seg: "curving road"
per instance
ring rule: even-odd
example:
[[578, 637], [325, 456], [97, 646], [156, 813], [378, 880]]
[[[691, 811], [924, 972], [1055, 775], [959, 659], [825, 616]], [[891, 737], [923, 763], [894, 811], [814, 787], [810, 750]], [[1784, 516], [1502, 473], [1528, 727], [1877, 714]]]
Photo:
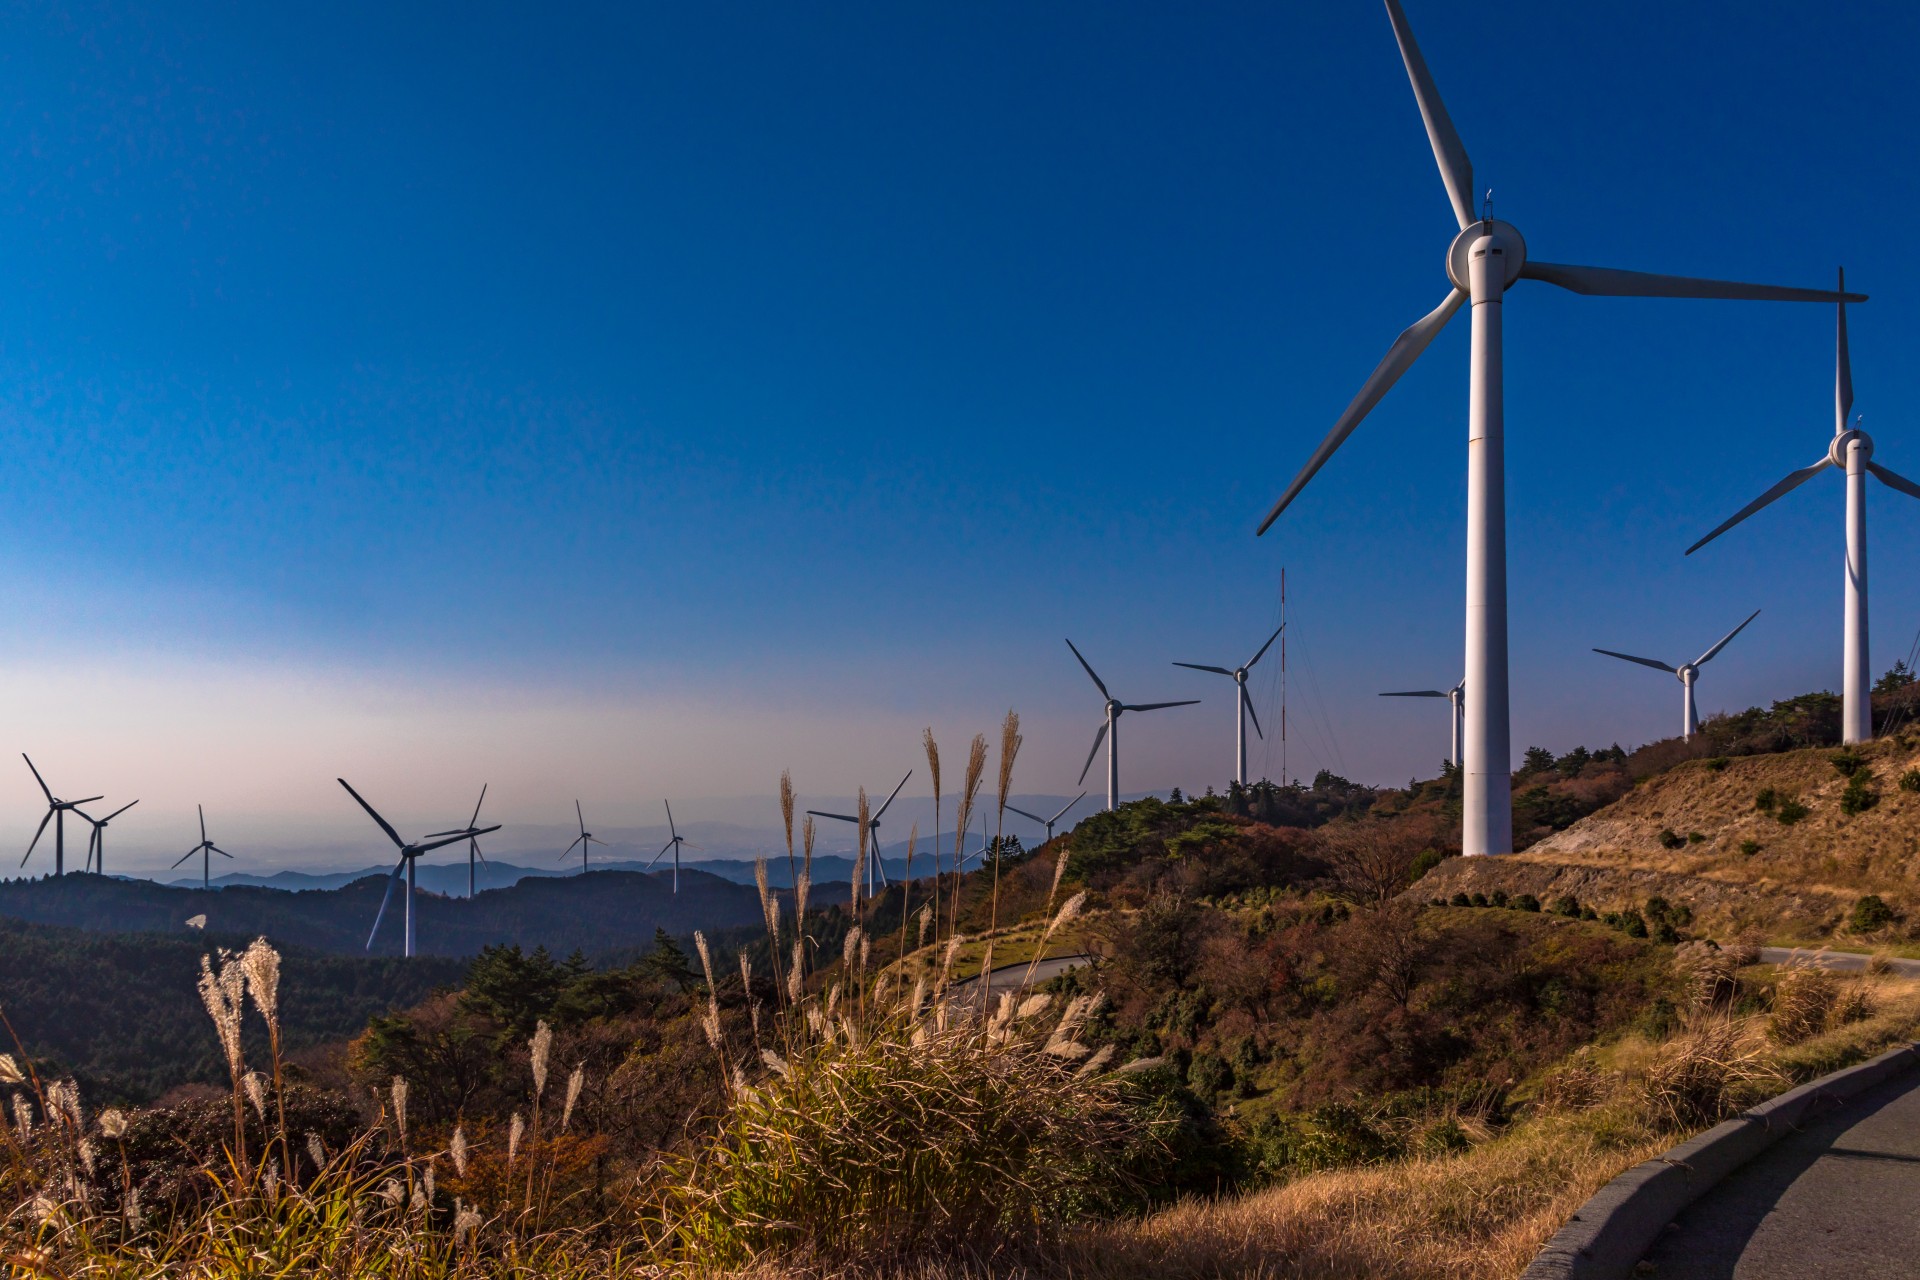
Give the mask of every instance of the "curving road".
[[1781, 1140], [1755, 1162], [1735, 1172], [1686, 1210], [1647, 1257], [1638, 1273], [1664, 1280], [1909, 1280], [1920, 1275], [1920, 1088], [1920, 1072], [1906, 1072]]
[[[1008, 991], [1018, 990], [1028, 980], [1028, 962], [1023, 962], [996, 968], [987, 975], [987, 996], [992, 997]], [[1069, 970], [1087, 964], [1092, 957], [1083, 953], [1050, 957], [1033, 966], [1031, 985], [1036, 987]], [[949, 1000], [977, 994], [980, 977], [976, 976], [954, 984], [950, 989]]]
[[[1779, 965], [1795, 960], [1810, 962], [1838, 972], [1862, 972], [1871, 958], [1868, 954], [1805, 948], [1761, 947], [1760, 958], [1763, 963]], [[1892, 972], [1904, 977], [1920, 977], [1920, 960], [1888, 958], [1886, 962]]]

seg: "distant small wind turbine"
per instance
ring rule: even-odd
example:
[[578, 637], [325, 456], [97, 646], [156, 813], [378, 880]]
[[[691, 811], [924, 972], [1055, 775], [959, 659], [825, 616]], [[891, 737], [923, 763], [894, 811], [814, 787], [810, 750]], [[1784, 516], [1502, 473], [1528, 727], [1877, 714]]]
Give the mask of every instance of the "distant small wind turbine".
[[403, 955], [410, 958], [415, 954], [415, 934], [414, 903], [416, 880], [415, 864], [419, 856], [436, 849], [500, 829], [498, 824], [484, 828], [463, 830], [440, 839], [425, 839], [411, 843], [404, 841], [397, 832], [343, 777], [339, 782], [395, 844], [400, 856], [388, 879], [385, 892], [365, 948], [370, 950], [384, 916], [395, 883], [404, 869], [407, 882], [404, 922]]
[[469, 899], [474, 898], [476, 891], [476, 858], [481, 864], [486, 861], [479, 848], [475, 834], [479, 812], [488, 788], [484, 783], [468, 826], [458, 831], [447, 831], [431, 833], [428, 839], [436, 836], [465, 834], [469, 841]]
[[666, 808], [670, 829], [670, 839], [648, 865], [648, 871], [671, 849], [674, 859], [673, 892], [677, 894], [681, 860], [681, 847], [697, 848], [678, 835], [671, 811], [670, 801], [666, 801]]
[[198, 852], [203, 858], [203, 889], [210, 889], [210, 854], [217, 853], [232, 860], [234, 856], [217, 847], [207, 836], [203, 806], [196, 805], [199, 815], [201, 838], [200, 843], [191, 848], [173, 864], [173, 868], [177, 868]]
[[1068, 638], [1066, 643], [1101, 693], [1105, 702], [1105, 719], [1097, 732], [1079, 780], [1083, 783], [1103, 740], [1107, 743], [1107, 811], [1117, 809], [1119, 791], [1117, 749], [1117, 725], [1119, 717], [1126, 711], [1139, 712], [1195, 704], [1200, 700], [1186, 700], [1148, 704], [1123, 704], [1111, 695], [1104, 683]]
[[64, 875], [64, 816], [67, 811], [76, 809], [78, 805], [100, 800], [102, 796], [87, 797], [76, 800], [61, 800], [54, 796], [28, 757], [22, 754], [43, 792], [49, 807], [21, 863], [24, 867], [50, 819], [54, 822], [56, 830], [55, 857], [56, 861], [55, 876]]
[[1651, 659], [1595, 647], [1594, 652], [1675, 674], [1683, 686], [1683, 740], [1689, 740], [1698, 731], [1699, 725], [1696, 709], [1694, 687], [1699, 668], [1715, 656], [1757, 616], [1760, 610], [1756, 610], [1749, 617], [1721, 639], [1693, 662], [1676, 667]]
[[1237, 687], [1236, 710], [1236, 780], [1244, 787], [1247, 783], [1247, 750], [1245, 736], [1248, 718], [1251, 717], [1255, 733], [1264, 740], [1264, 736], [1253, 708], [1247, 688], [1247, 681], [1250, 670], [1268, 650], [1284, 629], [1284, 622], [1247, 663], [1237, 668], [1229, 669], [1217, 666], [1177, 662], [1172, 665], [1228, 676], [1235, 681]]
[[111, 821], [138, 803], [137, 799], [103, 818], [95, 819], [77, 807], [73, 811], [92, 826], [89, 842], [87, 865], [97, 874], [104, 875], [104, 832]]
[[1043, 825], [1046, 830], [1046, 840], [1051, 843], [1055, 826], [1063, 816], [1089, 794], [1083, 790], [1079, 795], [1070, 801], [1051, 817], [1044, 818], [1021, 809], [1011, 804], [1006, 805], [1009, 810]]
[[1865, 742], [1873, 737], [1869, 651], [1865, 475], [1870, 473], [1891, 489], [1920, 499], [1920, 486], [1873, 461], [1873, 442], [1855, 420], [1850, 430], [1848, 420], [1854, 400], [1845, 305], [1844, 272], [1840, 271], [1836, 337], [1835, 431], [1825, 455], [1813, 465], [1794, 471], [1687, 549], [1688, 555], [1830, 466], [1845, 473], [1845, 587], [1843, 624], [1842, 737], [1844, 745]]
[[588, 872], [588, 860], [589, 846], [599, 844], [604, 847], [606, 843], [596, 839], [584, 826], [584, 819], [579, 800], [576, 800], [576, 812], [579, 825], [579, 834], [574, 841], [570, 843], [557, 860], [565, 860], [576, 846], [582, 850], [582, 875]]
[[1451, 762], [1456, 769], [1460, 767], [1462, 755], [1462, 742], [1464, 717], [1465, 679], [1448, 691], [1435, 690], [1386, 692], [1378, 695], [1384, 697], [1409, 697], [1442, 698], [1450, 702], [1452, 726]]
[[[888, 883], [881, 860], [879, 831], [882, 817], [914, 772], [910, 769], [884, 803], [867, 820], [871, 855], [867, 868], [867, 894], [873, 896], [876, 873], [880, 887], [886, 887]], [[818, 817], [826, 817], [851, 823], [858, 827], [861, 821], [857, 816], [811, 810], [807, 814]]]

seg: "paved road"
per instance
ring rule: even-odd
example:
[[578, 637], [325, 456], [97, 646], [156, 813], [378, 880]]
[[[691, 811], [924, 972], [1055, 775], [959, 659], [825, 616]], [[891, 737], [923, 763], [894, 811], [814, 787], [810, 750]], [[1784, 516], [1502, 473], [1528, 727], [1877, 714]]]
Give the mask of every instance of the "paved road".
[[[1037, 987], [1070, 969], [1087, 964], [1091, 958], [1085, 954], [1075, 954], [1050, 957], [1033, 966], [1031, 985]], [[987, 993], [991, 997], [1006, 991], [1017, 990], [1027, 979], [1028, 963], [1022, 963], [999, 967], [987, 975]], [[972, 996], [977, 997], [979, 976], [952, 985], [950, 999]]]
[[1911, 1280], [1920, 1274], [1920, 1104], [1920, 1072], [1910, 1072], [1867, 1093], [1777, 1143], [1752, 1164], [1734, 1173], [1690, 1208], [1647, 1257], [1656, 1280]]
[[[1762, 962], [1770, 964], [1784, 964], [1797, 958], [1839, 972], [1861, 972], [1871, 957], [1862, 953], [1834, 951], [1823, 951], [1807, 948], [1762, 947], [1759, 952]], [[1889, 958], [1887, 962], [1893, 972], [1905, 977], [1920, 977], [1920, 960]], [[1920, 1264], [1917, 1264], [1915, 1275], [1920, 1275]]]

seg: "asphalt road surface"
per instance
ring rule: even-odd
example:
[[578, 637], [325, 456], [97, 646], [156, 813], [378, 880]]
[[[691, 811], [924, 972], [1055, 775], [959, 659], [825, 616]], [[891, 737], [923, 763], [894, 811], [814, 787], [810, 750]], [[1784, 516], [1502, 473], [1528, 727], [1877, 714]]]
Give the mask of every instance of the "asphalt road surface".
[[[1861, 953], [1826, 951], [1804, 948], [1763, 947], [1759, 950], [1762, 962], [1769, 964], [1784, 964], [1797, 958], [1839, 972], [1861, 972], [1871, 957]], [[1920, 960], [1889, 958], [1890, 971], [1905, 977], [1920, 977]], [[1916, 1263], [1915, 1275], [1920, 1275], [1920, 1263]]]
[[[1038, 987], [1062, 973], [1088, 963], [1090, 957], [1084, 954], [1074, 954], [1047, 958], [1032, 967], [1031, 986]], [[1018, 990], [1028, 979], [1028, 963], [1021, 963], [997, 968], [987, 975], [987, 993], [989, 997], [997, 996], [1003, 992]], [[977, 997], [979, 976], [952, 985], [950, 999], [972, 996]]]
[[1920, 1275], [1920, 1072], [1909, 1072], [1857, 1098], [1777, 1143], [1751, 1164], [1735, 1172], [1688, 1209], [1649, 1254], [1641, 1272], [1662, 1280], [1912, 1280]]

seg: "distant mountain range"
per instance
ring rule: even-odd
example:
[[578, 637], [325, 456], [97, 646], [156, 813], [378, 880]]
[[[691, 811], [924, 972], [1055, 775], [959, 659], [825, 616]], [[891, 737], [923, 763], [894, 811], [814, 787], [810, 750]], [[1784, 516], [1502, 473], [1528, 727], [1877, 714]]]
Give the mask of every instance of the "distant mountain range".
[[[586, 875], [524, 875], [513, 884], [465, 898], [463, 867], [458, 897], [422, 890], [415, 899], [417, 948], [421, 955], [470, 956], [489, 944], [541, 945], [560, 955], [579, 950], [592, 957], [650, 947], [656, 928], [674, 935], [758, 927], [764, 917], [756, 888], [697, 869], [683, 868], [676, 894], [670, 874], [596, 869]], [[208, 890], [85, 874], [0, 882], [0, 917], [102, 932], [186, 933], [189, 919], [203, 917], [206, 931], [241, 937], [264, 935], [274, 942], [338, 954], [392, 956], [401, 953], [404, 886], [397, 890], [369, 953], [368, 936], [387, 886], [385, 870], [336, 887], [289, 892], [282, 888], [236, 885]], [[850, 888], [845, 881], [815, 886], [814, 902], [842, 901]]]
[[[386, 877], [392, 869], [390, 864], [347, 872], [319, 873], [284, 871], [268, 874], [233, 872], [211, 879], [212, 888], [255, 887], [292, 891], [335, 890], [370, 876]], [[477, 890], [502, 889], [530, 878], [579, 877], [578, 861], [557, 866], [531, 867], [503, 861], [489, 861], [476, 866], [474, 879]], [[422, 863], [417, 869], [417, 880], [421, 890], [464, 898], [468, 888], [468, 868], [464, 861], [453, 865]], [[754, 884], [754, 861], [749, 859], [709, 859], [682, 862], [682, 879], [699, 872], [738, 884]], [[815, 882], [836, 881], [851, 883], [855, 860], [841, 855], [815, 855], [812, 874]], [[592, 873], [623, 872], [672, 876], [670, 861], [649, 867], [645, 861], [618, 860], [591, 864]], [[792, 880], [784, 853], [768, 860], [769, 884], [790, 889]], [[889, 879], [905, 876], [907, 869], [904, 858], [886, 857], [880, 865]], [[931, 875], [931, 859], [923, 853], [915, 858], [914, 878]], [[199, 888], [202, 880], [197, 876], [164, 882], [174, 887]]]

